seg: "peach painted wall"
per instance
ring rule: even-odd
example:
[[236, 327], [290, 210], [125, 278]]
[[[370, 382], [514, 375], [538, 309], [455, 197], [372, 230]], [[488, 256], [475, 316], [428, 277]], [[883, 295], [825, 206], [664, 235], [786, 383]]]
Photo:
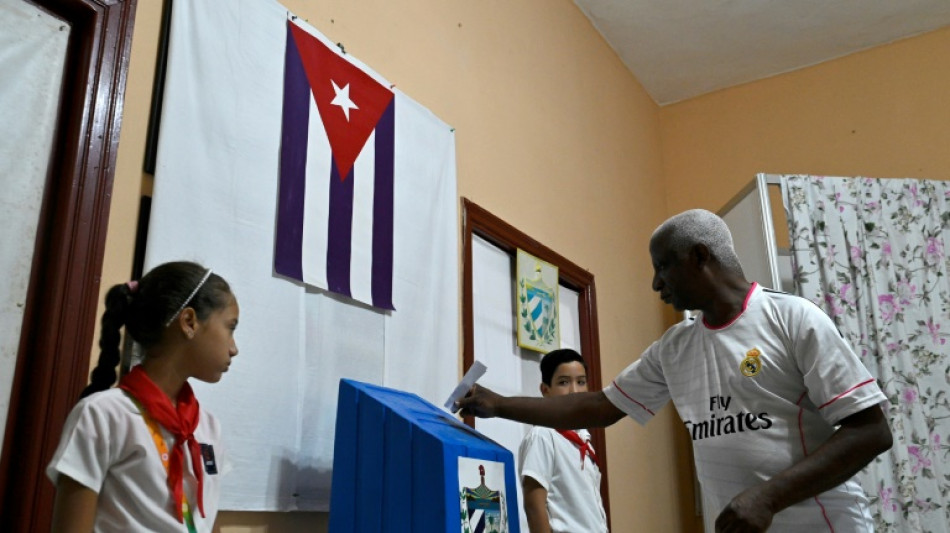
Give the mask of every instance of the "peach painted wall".
[[[659, 110], [571, 0], [488, 0], [470, 1], [418, 0], [349, 2], [344, 0], [286, 0], [284, 4], [451, 125], [455, 127], [459, 192], [595, 274], [604, 378], [611, 379], [663, 331], [665, 322], [660, 303], [650, 289], [651, 270], [647, 250], [648, 235], [668, 214], [662, 177]], [[681, 531], [687, 527], [681, 517], [680, 495], [692, 493], [674, 432], [681, 429], [669, 407], [644, 429], [626, 420], [607, 430], [613, 530], [618, 531]], [[106, 255], [103, 287], [129, 278], [138, 196], [150, 188], [150, 179], [142, 175], [145, 133], [157, 45], [161, 1], [139, 0]], [[224, 533], [325, 531], [325, 515], [302, 513], [222, 513]]]
[[665, 191], [671, 214], [694, 206], [717, 210], [760, 172], [891, 178], [950, 179], [950, 103], [946, 89], [950, 84], [950, 28], [885, 45], [795, 72], [728, 89], [662, 108], [660, 114]]

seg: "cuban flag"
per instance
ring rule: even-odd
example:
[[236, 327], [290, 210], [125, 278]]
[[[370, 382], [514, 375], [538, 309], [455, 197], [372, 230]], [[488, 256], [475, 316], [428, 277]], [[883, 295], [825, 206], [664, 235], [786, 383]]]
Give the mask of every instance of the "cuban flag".
[[393, 269], [395, 100], [393, 91], [350, 62], [325, 43], [293, 22], [287, 19], [279, 183], [274, 267], [278, 274], [384, 309], [393, 309]]

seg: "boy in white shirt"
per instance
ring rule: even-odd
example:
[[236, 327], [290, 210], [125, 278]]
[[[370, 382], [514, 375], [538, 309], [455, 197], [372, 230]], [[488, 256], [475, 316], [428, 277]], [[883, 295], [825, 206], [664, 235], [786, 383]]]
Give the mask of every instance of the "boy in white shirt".
[[[600, 472], [596, 455], [590, 443], [590, 436], [587, 430], [558, 430], [536, 426], [524, 437], [519, 450], [519, 460], [525, 511], [531, 533], [560, 533], [581, 531], [595, 533], [607, 532], [607, 523], [600, 493]], [[541, 362], [542, 382], [539, 388], [543, 397], [552, 397], [587, 391], [587, 366], [580, 354], [570, 349], [559, 349], [546, 354]]]

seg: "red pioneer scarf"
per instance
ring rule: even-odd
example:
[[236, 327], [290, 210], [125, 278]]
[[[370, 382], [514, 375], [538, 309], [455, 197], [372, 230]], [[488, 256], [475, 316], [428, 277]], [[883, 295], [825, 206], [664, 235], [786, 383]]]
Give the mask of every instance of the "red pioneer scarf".
[[148, 376], [140, 366], [136, 366], [120, 380], [119, 387], [135, 399], [152, 419], [165, 428], [175, 437], [175, 443], [170, 455], [168, 471], [168, 484], [172, 494], [178, 520], [183, 521], [181, 505], [183, 498], [184, 445], [188, 445], [192, 461], [192, 466], [197, 482], [197, 506], [203, 517], [203, 469], [200, 446], [193, 434], [199, 422], [199, 405], [190, 386], [186, 381], [177, 397], [177, 409], [172, 404], [169, 398]]
[[589, 441], [583, 440], [577, 432], [573, 430], [555, 430], [560, 434], [573, 443], [579, 448], [581, 457], [582, 468], [583, 468], [585, 456], [589, 453], [591, 459], [599, 468], [599, 464], [594, 450]]

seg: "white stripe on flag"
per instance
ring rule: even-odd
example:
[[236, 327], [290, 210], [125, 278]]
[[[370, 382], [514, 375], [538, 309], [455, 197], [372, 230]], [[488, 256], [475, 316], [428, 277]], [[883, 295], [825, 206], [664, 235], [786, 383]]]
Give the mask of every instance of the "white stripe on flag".
[[372, 265], [374, 200], [375, 174], [375, 142], [376, 136], [375, 130], [369, 137], [362, 151], [355, 161], [353, 169], [355, 179], [351, 245], [350, 286], [352, 298], [369, 303], [373, 302], [372, 293]]
[[311, 93], [309, 101], [309, 118], [307, 150], [306, 179], [301, 261], [303, 280], [306, 284], [323, 288], [327, 288], [327, 257], [329, 198], [329, 183], [332, 158], [330, 144], [317, 107]]

